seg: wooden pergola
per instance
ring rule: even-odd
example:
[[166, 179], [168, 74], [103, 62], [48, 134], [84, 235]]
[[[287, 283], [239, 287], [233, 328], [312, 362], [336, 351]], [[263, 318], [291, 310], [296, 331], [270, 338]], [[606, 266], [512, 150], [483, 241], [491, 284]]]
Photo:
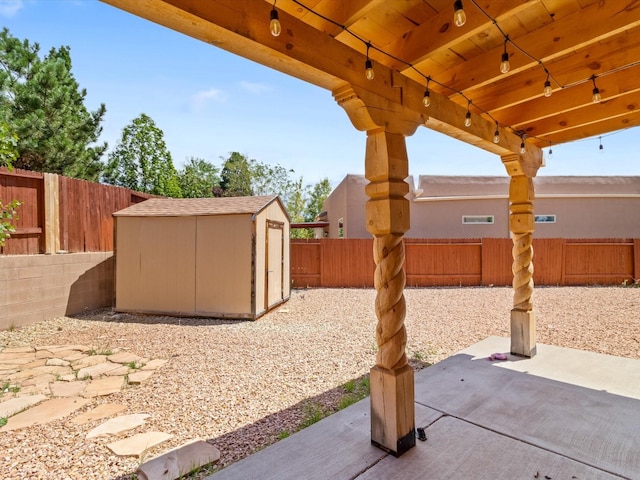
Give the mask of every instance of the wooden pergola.
[[[640, 3], [634, 0], [516, 0], [510, 1], [462, 0], [101, 0], [129, 12], [329, 90], [357, 129], [366, 132], [365, 176], [368, 180], [366, 214], [368, 230], [374, 237], [375, 275], [378, 355], [371, 373], [371, 442], [397, 456], [414, 446], [414, 374], [406, 359], [405, 302], [403, 292], [405, 284], [403, 235], [409, 227], [408, 185], [404, 182], [409, 172], [405, 139], [423, 125], [495, 154], [504, 165], [510, 180], [510, 229], [513, 240], [514, 299], [511, 314], [511, 352], [528, 358], [536, 354], [536, 332], [532, 298], [534, 207], [533, 178], [544, 160], [541, 148], [640, 125]], [[279, 25], [269, 26], [277, 18]]]

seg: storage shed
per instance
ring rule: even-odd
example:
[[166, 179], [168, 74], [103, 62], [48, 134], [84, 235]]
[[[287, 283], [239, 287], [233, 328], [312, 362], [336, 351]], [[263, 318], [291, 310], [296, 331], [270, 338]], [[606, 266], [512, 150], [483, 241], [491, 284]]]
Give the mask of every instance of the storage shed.
[[290, 297], [289, 215], [278, 196], [255, 196], [246, 197], [183, 199], [154, 198], [114, 213], [115, 235], [116, 295], [115, 310], [121, 312], [160, 313], [181, 316], [198, 316], [255, 319]]

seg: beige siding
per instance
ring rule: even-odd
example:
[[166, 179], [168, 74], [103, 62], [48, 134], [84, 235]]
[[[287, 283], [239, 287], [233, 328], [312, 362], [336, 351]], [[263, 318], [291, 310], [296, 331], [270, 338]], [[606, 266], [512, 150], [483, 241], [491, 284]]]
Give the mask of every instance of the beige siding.
[[[116, 310], [233, 318], [257, 318], [269, 308], [287, 299], [290, 293], [289, 220], [279, 201], [274, 197], [240, 197], [220, 199], [159, 199], [147, 204], [135, 205], [116, 214], [117, 253]], [[275, 245], [278, 254], [271, 252], [270, 265], [266, 264], [267, 221], [277, 221], [280, 245]], [[278, 289], [265, 292], [265, 276], [270, 268], [274, 273], [273, 283]]]
[[224, 315], [251, 315], [252, 245], [252, 229], [251, 214], [239, 215], [203, 216], [197, 217], [197, 243], [195, 291], [196, 299], [195, 310], [199, 313], [214, 313]]
[[195, 265], [195, 217], [119, 217], [117, 227], [116, 310], [187, 313], [194, 311]]
[[[475, 200], [439, 201], [421, 202], [411, 202], [411, 227], [405, 237], [413, 238], [508, 238], [509, 234], [508, 218], [509, 214], [508, 199], [477, 199]], [[462, 216], [490, 216], [494, 217], [494, 224], [463, 224]]]

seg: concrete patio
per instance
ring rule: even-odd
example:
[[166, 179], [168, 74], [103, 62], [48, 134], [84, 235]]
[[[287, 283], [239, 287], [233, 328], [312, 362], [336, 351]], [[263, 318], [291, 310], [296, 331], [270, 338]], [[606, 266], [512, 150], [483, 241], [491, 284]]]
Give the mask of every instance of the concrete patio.
[[509, 355], [507, 361], [488, 361], [490, 354], [509, 352], [509, 339], [490, 337], [415, 375], [416, 427], [424, 427], [427, 439], [398, 459], [370, 445], [370, 405], [366, 399], [210, 476], [209, 480], [274, 479], [408, 479], [412, 478], [445, 479], [640, 479], [640, 361], [539, 344], [537, 356], [530, 360]]

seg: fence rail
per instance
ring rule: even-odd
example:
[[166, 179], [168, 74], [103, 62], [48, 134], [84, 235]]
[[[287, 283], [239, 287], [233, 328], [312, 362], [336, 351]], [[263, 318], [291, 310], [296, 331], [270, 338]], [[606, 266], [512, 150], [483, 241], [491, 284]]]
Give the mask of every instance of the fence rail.
[[[511, 239], [484, 238], [480, 239], [404, 239], [406, 284], [410, 287], [512, 285], [512, 243]], [[534, 281], [536, 285], [615, 285], [640, 279], [640, 239], [534, 239]], [[305, 240], [291, 239], [291, 275], [294, 287], [372, 287], [375, 267], [372, 252], [374, 242], [370, 239], [319, 239]]]

